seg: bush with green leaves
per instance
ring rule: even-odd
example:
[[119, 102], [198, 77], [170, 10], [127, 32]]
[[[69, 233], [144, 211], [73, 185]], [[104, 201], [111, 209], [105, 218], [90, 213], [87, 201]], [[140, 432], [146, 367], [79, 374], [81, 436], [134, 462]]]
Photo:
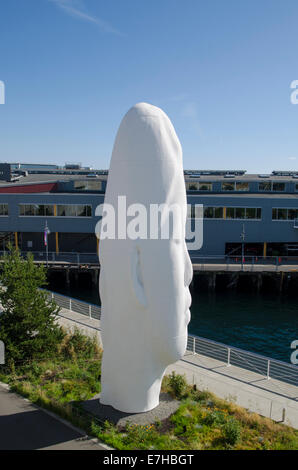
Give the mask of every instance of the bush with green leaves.
[[241, 435], [241, 428], [239, 422], [237, 421], [233, 418], [230, 418], [224, 425], [222, 429], [222, 431], [224, 438], [227, 443], [231, 445], [235, 445], [240, 439]]
[[170, 389], [173, 394], [177, 399], [181, 399], [185, 393], [188, 387], [188, 385], [185, 376], [180, 375], [176, 375], [174, 371], [170, 374], [169, 379], [169, 385]]
[[57, 347], [64, 335], [63, 331], [56, 322], [56, 316], [60, 309], [55, 302], [48, 300], [46, 293], [39, 288], [46, 285], [46, 269], [41, 265], [35, 265], [31, 254], [25, 259], [21, 257], [19, 250], [10, 247], [10, 251], [6, 253], [2, 259], [0, 281], [3, 287], [0, 291], [0, 300], [3, 311], [0, 317], [0, 338], [5, 344], [7, 362], [28, 360], [56, 355]]

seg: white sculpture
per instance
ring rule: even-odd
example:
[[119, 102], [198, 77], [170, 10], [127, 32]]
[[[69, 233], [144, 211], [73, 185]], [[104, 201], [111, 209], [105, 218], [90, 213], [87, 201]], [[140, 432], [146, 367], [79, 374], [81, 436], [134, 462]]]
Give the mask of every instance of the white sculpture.
[[181, 210], [180, 228], [183, 235], [180, 240], [140, 238], [135, 240], [124, 238], [123, 223], [116, 218], [116, 239], [100, 239], [99, 252], [101, 266], [100, 281], [100, 293], [102, 304], [102, 337], [103, 347], [101, 404], [108, 405], [124, 412], [143, 412], [151, 410], [158, 405], [162, 377], [167, 366], [179, 360], [185, 354], [187, 339], [187, 326], [190, 320], [190, 311], [191, 297], [188, 289], [192, 278], [192, 267], [184, 239], [187, 210], [186, 195], [182, 161], [182, 149], [172, 124], [167, 116], [161, 109], [145, 103], [139, 103], [130, 109], [123, 119], [117, 134], [112, 155], [104, 204], [110, 204], [117, 210], [119, 196], [125, 195], [127, 208], [134, 203], [143, 204], [150, 213], [150, 204], [177, 204]]

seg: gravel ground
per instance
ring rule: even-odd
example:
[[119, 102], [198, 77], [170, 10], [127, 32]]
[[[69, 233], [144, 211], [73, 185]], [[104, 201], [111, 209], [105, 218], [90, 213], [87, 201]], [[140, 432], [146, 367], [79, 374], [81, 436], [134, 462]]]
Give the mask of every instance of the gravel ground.
[[128, 423], [142, 425], [152, 424], [156, 421], [162, 421], [172, 415], [178, 408], [180, 403], [176, 400], [172, 399], [168, 394], [162, 393], [160, 395], [160, 403], [157, 407], [150, 411], [142, 413], [125, 413], [117, 410], [110, 406], [105, 405], [101, 405], [99, 400], [100, 396], [99, 394], [94, 397], [93, 398], [82, 403], [84, 409], [98, 418], [103, 421], [107, 420], [121, 427]]

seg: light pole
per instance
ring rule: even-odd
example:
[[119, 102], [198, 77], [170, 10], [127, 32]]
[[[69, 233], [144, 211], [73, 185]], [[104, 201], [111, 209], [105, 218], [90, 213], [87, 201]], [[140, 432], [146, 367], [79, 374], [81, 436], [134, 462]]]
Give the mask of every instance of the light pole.
[[240, 237], [242, 241], [242, 261], [241, 259], [242, 267], [242, 272], [244, 268], [244, 266], [243, 268], [244, 256], [244, 249], [245, 233], [245, 227], [244, 222], [242, 228], [242, 232], [240, 236]]
[[44, 234], [44, 244], [46, 248], [46, 265], [48, 268], [48, 236], [50, 233], [50, 231], [47, 224], [47, 219], [45, 223]]

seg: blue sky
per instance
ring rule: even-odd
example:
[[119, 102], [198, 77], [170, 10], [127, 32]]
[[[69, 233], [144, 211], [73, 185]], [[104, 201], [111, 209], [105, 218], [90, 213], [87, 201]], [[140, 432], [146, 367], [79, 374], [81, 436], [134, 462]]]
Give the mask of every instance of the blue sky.
[[298, 105], [290, 104], [291, 82], [298, 79], [297, 41], [298, 37], [298, 2], [293, 0], [68, 0], [0, 0], [0, 79], [6, 84], [6, 105], [0, 105], [0, 161], [47, 162], [62, 164], [67, 161], [78, 162], [98, 168], [108, 168], [116, 131], [125, 112], [134, 104], [141, 101], [146, 101], [163, 108], [172, 121], [183, 147], [185, 168], [206, 169], [245, 169], [251, 172], [268, 172], [272, 170], [298, 169]]

